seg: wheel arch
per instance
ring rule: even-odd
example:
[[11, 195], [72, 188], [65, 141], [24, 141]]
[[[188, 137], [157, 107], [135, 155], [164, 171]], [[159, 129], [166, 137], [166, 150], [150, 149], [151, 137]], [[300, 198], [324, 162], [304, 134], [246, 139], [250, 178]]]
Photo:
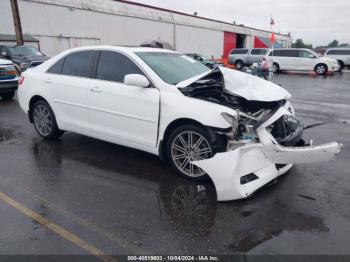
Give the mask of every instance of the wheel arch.
[[223, 133], [227, 133], [232, 130], [230, 129], [232, 128], [219, 128], [215, 127], [207, 126], [196, 120], [189, 118], [181, 118], [173, 120], [171, 123], [169, 123], [164, 132], [161, 140], [160, 140], [158, 148], [159, 154], [160, 159], [166, 159], [166, 145], [172, 131], [181, 126], [186, 125], [194, 125], [198, 127], [202, 128], [207, 131], [209, 136], [211, 139], [213, 144], [220, 144], [217, 146], [222, 147], [220, 143], [217, 138], [217, 134], [218, 132]]
[[49, 104], [51, 106], [47, 100], [43, 97], [39, 95], [35, 95], [30, 99], [29, 103], [29, 107], [28, 114], [29, 120], [32, 124], [33, 123], [32, 108], [37, 101], [42, 100]]
[[315, 71], [318, 66], [323, 65], [328, 69], [328, 65], [327, 64], [323, 62], [320, 62], [315, 65], [314, 69]]

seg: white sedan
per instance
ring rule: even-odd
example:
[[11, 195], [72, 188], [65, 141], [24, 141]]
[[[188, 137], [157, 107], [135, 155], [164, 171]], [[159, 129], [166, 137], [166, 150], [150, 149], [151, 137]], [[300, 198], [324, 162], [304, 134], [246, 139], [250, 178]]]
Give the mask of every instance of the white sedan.
[[291, 168], [292, 164], [321, 161], [332, 159], [340, 150], [341, 144], [334, 142], [318, 146], [307, 146], [302, 139], [304, 126], [295, 118], [294, 110], [289, 101], [291, 95], [279, 86], [253, 76], [233, 70], [221, 67], [210, 70], [205, 66], [189, 57], [177, 52], [152, 48], [137, 48], [106, 46], [95, 46], [72, 49], [57, 55], [41, 65], [25, 72], [19, 80], [20, 85], [18, 95], [21, 108], [29, 117], [39, 135], [46, 139], [57, 139], [66, 131], [70, 131], [155, 154], [169, 161], [179, 174], [192, 179], [202, 179], [210, 177], [215, 184], [218, 201], [231, 200], [248, 197], [254, 192]]

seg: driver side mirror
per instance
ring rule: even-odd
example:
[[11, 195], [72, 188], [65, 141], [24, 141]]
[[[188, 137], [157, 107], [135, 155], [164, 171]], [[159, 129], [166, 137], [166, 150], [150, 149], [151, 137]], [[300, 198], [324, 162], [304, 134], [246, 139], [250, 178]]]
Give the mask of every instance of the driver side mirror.
[[134, 86], [142, 87], [146, 88], [150, 86], [150, 82], [149, 81], [144, 75], [138, 74], [126, 74], [124, 78], [124, 83], [125, 85]]
[[316, 58], [314, 55], [310, 54], [309, 57], [310, 58], [312, 59]]

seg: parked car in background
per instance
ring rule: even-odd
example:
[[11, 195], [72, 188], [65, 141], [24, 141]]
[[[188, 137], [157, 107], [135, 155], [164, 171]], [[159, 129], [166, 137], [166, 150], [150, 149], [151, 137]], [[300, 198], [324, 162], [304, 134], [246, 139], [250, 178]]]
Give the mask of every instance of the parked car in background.
[[234, 69], [236, 69], [234, 65], [233, 65], [228, 62], [228, 58], [214, 58], [213, 61], [214, 61], [218, 64], [223, 66], [227, 68]]
[[8, 60], [0, 59], [0, 96], [3, 101], [7, 101], [12, 99], [13, 98], [18, 87], [18, 74], [16, 69], [15, 66], [12, 61]]
[[311, 50], [307, 49], [289, 48], [279, 49], [270, 50], [266, 57], [272, 59], [273, 66], [273, 70], [275, 73], [283, 70], [298, 71], [314, 71], [318, 75], [324, 75], [328, 72], [338, 71], [340, 67], [337, 60], [321, 56], [315, 52]]
[[269, 52], [269, 49], [265, 48], [256, 48], [250, 49], [238, 48], [236, 49], [232, 49], [230, 53], [228, 58], [230, 64], [235, 65], [236, 69], [240, 70], [241, 69], [245, 66], [249, 66], [253, 64], [254, 63], [259, 63], [261, 62], [263, 57]]
[[215, 67], [216, 66], [223, 66], [223, 64], [210, 59], [202, 55], [194, 53], [187, 53], [186, 55], [193, 58], [194, 59], [198, 61], [206, 66], [211, 69]]
[[7, 59], [12, 61], [19, 67], [21, 71], [25, 71], [27, 68], [34, 67], [39, 65], [48, 59], [48, 57], [47, 57], [36, 48], [32, 46], [22, 45], [17, 45], [15, 46], [0, 46], [0, 58]]
[[329, 50], [328, 48], [324, 54], [325, 57], [328, 57], [337, 60], [340, 66], [339, 72], [340, 71], [345, 67], [348, 67], [350, 70], [350, 48], [330, 48]]
[[286, 172], [296, 163], [314, 162], [332, 159], [340, 150], [341, 145], [335, 142], [309, 148], [302, 139], [304, 127], [295, 117], [294, 110], [289, 100], [291, 95], [280, 86], [245, 73], [223, 67], [218, 67], [211, 70], [202, 64], [180, 53], [158, 48], [137, 48], [110, 46], [83, 47], [65, 51], [39, 66], [25, 72], [20, 77], [20, 86], [18, 94], [19, 103], [22, 109], [29, 117], [39, 135], [46, 139], [54, 139], [59, 137], [66, 131], [74, 132], [145, 151], [169, 160], [180, 175], [193, 179], [204, 179], [209, 175], [215, 185], [218, 200], [230, 200], [248, 197], [257, 190]]

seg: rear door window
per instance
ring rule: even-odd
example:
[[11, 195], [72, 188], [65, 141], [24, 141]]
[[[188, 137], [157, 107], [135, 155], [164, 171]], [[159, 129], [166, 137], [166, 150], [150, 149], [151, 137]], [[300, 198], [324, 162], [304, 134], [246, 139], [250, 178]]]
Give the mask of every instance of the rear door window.
[[124, 55], [120, 53], [111, 51], [101, 51], [97, 65], [96, 76], [97, 79], [123, 83], [125, 75], [130, 74], [138, 74], [145, 75], [141, 70], [134, 62]]
[[252, 49], [251, 51], [251, 55], [264, 55], [266, 54], [268, 50], [266, 49]]
[[282, 55], [280, 56], [287, 57], [299, 57], [299, 51], [297, 50], [292, 49], [288, 49], [286, 50], [280, 50]]
[[236, 54], [247, 54], [248, 53], [248, 49], [234, 49], [231, 51], [231, 55], [232, 53], [233, 55]]
[[61, 73], [64, 75], [76, 76], [81, 77], [91, 77], [92, 75], [92, 70], [97, 52], [95, 51], [79, 51], [81, 52], [76, 52], [68, 55], [65, 59]]
[[327, 53], [327, 55], [350, 55], [350, 49], [346, 49], [342, 50], [329, 50]]

